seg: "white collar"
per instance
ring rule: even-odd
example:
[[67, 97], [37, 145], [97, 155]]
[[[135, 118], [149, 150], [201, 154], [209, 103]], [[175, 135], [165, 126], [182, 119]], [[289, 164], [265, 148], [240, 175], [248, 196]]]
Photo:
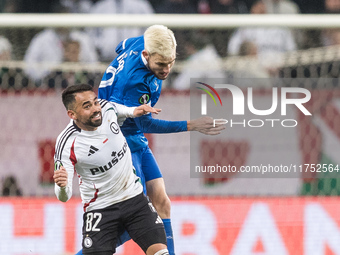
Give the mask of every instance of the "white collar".
[[144, 56], [143, 55], [142, 53], [141, 56], [143, 62], [146, 67], [148, 67], [148, 63]]

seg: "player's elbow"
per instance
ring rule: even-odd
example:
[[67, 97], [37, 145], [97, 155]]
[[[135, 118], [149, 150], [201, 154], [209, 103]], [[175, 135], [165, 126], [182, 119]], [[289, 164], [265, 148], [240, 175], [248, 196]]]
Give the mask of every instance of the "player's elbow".
[[154, 127], [154, 123], [152, 118], [148, 116], [144, 116], [136, 118], [137, 120], [135, 122], [137, 126], [141, 132], [146, 133], [153, 133], [155, 132]]

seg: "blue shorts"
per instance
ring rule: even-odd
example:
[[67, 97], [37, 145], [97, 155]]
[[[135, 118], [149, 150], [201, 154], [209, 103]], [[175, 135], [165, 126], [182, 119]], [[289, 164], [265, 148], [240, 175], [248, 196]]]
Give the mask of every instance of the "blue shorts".
[[159, 178], [162, 178], [162, 174], [154, 156], [151, 150], [148, 146], [147, 146], [142, 149], [131, 153], [132, 155], [132, 160], [134, 167], [135, 167], [137, 176], [140, 177], [143, 187], [144, 192], [146, 195], [146, 187], [145, 183], [148, 181]]

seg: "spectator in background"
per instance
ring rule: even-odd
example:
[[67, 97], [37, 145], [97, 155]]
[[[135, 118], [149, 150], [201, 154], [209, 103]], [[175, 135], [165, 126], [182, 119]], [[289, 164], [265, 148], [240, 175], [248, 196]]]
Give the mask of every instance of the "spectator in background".
[[339, 14], [340, 12], [340, 0], [325, 0], [325, 13], [330, 14]]
[[199, 11], [197, 11], [198, 7], [196, 2], [191, 0], [166, 0], [159, 4], [155, 10], [158, 13], [186, 14], [195, 14]]
[[225, 72], [223, 67], [223, 63], [221, 58], [218, 54], [213, 44], [208, 44], [200, 50], [196, 48], [196, 52], [193, 54], [184, 62], [180, 72], [177, 77], [174, 78], [172, 84], [172, 88], [179, 90], [183, 90], [190, 89], [190, 78], [200, 78], [201, 82], [205, 82], [205, 79], [214, 78], [226, 78]]
[[60, 5], [64, 6], [70, 9], [70, 12], [75, 13], [86, 13], [90, 10], [92, 3], [99, 0], [51, 0], [47, 1], [43, 0], [3, 0], [2, 6], [0, 1], [0, 5], [2, 12], [25, 13], [54, 13], [58, 12]]
[[[249, 41], [254, 42], [257, 48], [258, 58], [261, 64], [266, 67], [270, 70], [275, 72], [276, 67], [281, 63], [280, 53], [296, 50], [297, 48], [295, 40], [291, 30], [286, 28], [278, 27], [277, 28], [273, 27], [269, 28], [263, 27], [259, 27], [255, 28], [240, 28], [235, 31], [230, 40], [228, 46], [228, 55], [236, 55], [240, 52], [240, 47], [244, 41]], [[251, 9], [251, 14], [263, 14], [267, 13], [266, 7], [263, 1], [259, 1], [255, 2]]]
[[[308, 14], [312, 13], [321, 14], [325, 13], [330, 14], [335, 14], [340, 13], [340, 0], [312, 0], [314, 1], [306, 0], [295, 0], [301, 10], [301, 13]], [[300, 36], [303, 35], [302, 41], [299, 41], [300, 48], [305, 49], [314, 48], [323, 46], [323, 31], [319, 29], [301, 29]], [[299, 36], [298, 39], [302, 39]]]
[[[0, 36], [0, 62], [4, 61], [8, 61], [12, 59], [12, 46], [8, 39], [6, 37], [2, 36]], [[5, 87], [9, 82], [7, 82], [4, 85], [5, 81], [3, 81], [3, 77], [5, 73], [8, 73], [9, 69], [7, 66], [1, 66], [0, 71], [0, 85], [1, 87]]]
[[329, 29], [322, 31], [322, 45], [325, 46], [340, 45], [340, 29]]
[[[293, 1], [291, 0], [263, 0], [264, 4], [266, 8], [266, 13], [271, 14], [299, 14], [300, 12], [299, 6]], [[301, 47], [304, 43], [308, 34], [306, 36], [307, 30], [305, 29], [293, 29], [292, 32], [296, 42]]]
[[86, 13], [90, 12], [93, 2], [96, 2], [96, 0], [60, 0], [60, 2], [61, 4], [69, 9], [71, 13]]
[[66, 62], [79, 62], [80, 52], [80, 42], [76, 40], [68, 40], [64, 42], [64, 54], [63, 61]]
[[[196, 2], [192, 0], [166, 0], [159, 4], [156, 10], [157, 13], [174, 14], [198, 14], [198, 7]], [[188, 52], [188, 47], [195, 43], [193, 39], [194, 34], [198, 32], [196, 31], [184, 29], [173, 29], [176, 39], [178, 43], [177, 50], [177, 60], [184, 60], [190, 56], [190, 52]]]
[[[63, 44], [64, 51], [63, 54], [63, 62], [79, 62], [80, 58], [80, 42], [75, 40], [66, 40]], [[70, 84], [75, 84], [77, 83], [75, 75], [75, 72], [64, 72], [63, 75], [64, 81], [63, 79], [62, 87], [65, 88]], [[49, 83], [50, 87], [53, 87], [54, 84], [51, 86], [51, 83]]]
[[[228, 63], [227, 74], [228, 72], [228, 82], [231, 78], [235, 80], [231, 81], [241, 87], [254, 87], [261, 88], [272, 87], [269, 79], [272, 76], [276, 76], [278, 72], [271, 73], [264, 67], [259, 63], [257, 47], [255, 43], [251, 41], [244, 41], [240, 46], [240, 47], [237, 59], [231, 58], [227, 59]], [[254, 78], [262, 78], [260, 79], [252, 79]]]
[[322, 45], [320, 46], [325, 46], [325, 48], [321, 50], [324, 57], [322, 67], [317, 67], [316, 65], [314, 70], [318, 72], [317, 74], [322, 77], [334, 78], [338, 79], [340, 76], [340, 72], [339, 65], [340, 67], [340, 62], [336, 56], [339, 54], [340, 48], [340, 30], [339, 28], [336, 28], [332, 29], [327, 29], [321, 30], [321, 41]]
[[156, 10], [160, 4], [161, 4], [165, 1], [167, 0], [148, 0], [148, 1], [151, 5], [154, 10]]
[[8, 61], [12, 59], [12, 44], [10, 43], [8, 39], [3, 36], [0, 36], [0, 61]]
[[[321, 31], [320, 39], [321, 37], [321, 46], [327, 46], [336, 45], [340, 44], [340, 30], [338, 29], [325, 29]], [[330, 14], [339, 14], [340, 12], [340, 0], [325, 0], [325, 13]]]
[[[206, 0], [184, 0], [186, 1], [179, 0], [175, 1], [171, 0], [148, 0], [152, 6], [156, 13], [167, 13], [167, 11], [162, 11], [162, 9], [168, 5], [170, 5], [170, 8], [173, 8], [173, 3], [174, 3], [178, 2], [180, 7], [187, 9], [183, 12], [188, 12], [188, 9], [191, 9], [193, 6], [195, 10], [194, 12], [196, 13], [199, 8], [199, 5], [202, 3], [208, 1]], [[188, 5], [186, 6], [180, 6], [182, 2], [186, 3]], [[181, 12], [181, 10], [178, 10], [178, 12]]]
[[[123, 40], [129, 37], [133, 37], [138, 36], [144, 32], [145, 28], [121, 28], [111, 27], [109, 28], [97, 28], [89, 29], [88, 32], [91, 38], [94, 38], [96, 47], [99, 53], [99, 57], [101, 61], [112, 61], [117, 55], [115, 51], [115, 47]], [[154, 13], [153, 8], [147, 0], [100, 0], [93, 4], [91, 8], [90, 13], [97, 14], [150, 14]]]
[[210, 0], [208, 1], [211, 13], [216, 14], [244, 14], [249, 13], [248, 9], [244, 1], [236, 0]]
[[299, 7], [296, 3], [291, 0], [263, 0], [268, 14], [296, 14], [300, 13], [300, 11]]
[[242, 56], [249, 56], [256, 57], [257, 55], [257, 47], [254, 42], [249, 41], [245, 41], [240, 45], [239, 54], [237, 55]]
[[[326, 46], [339, 45], [340, 43], [340, 29], [331, 29], [330, 28], [326, 29], [320, 30], [319, 35], [320, 45], [318, 45], [319, 47]], [[330, 14], [339, 14], [340, 12], [340, 0], [325, 0], [325, 13]]]
[[[0, 87], [4, 89], [6, 89], [9, 87], [14, 86], [15, 80], [14, 75], [13, 77], [13, 72], [10, 72], [10, 68], [8, 66], [2, 65], [1, 64], [0, 71]], [[4, 36], [0, 36], [0, 62], [4, 61], [8, 61], [12, 60], [12, 45], [9, 40], [5, 37]], [[23, 83], [24, 85], [24, 79], [22, 79]]]
[[[77, 62], [88, 63], [94, 63], [98, 61], [97, 53], [93, 42], [89, 36], [84, 32], [78, 29], [73, 29], [62, 27], [64, 28], [46, 28], [33, 37], [25, 53], [24, 60], [26, 64], [25, 72], [38, 86], [44, 78], [51, 73], [50, 65], [58, 65], [65, 61], [65, 49], [67, 50], [69, 40], [70, 41], [77, 41], [79, 44], [79, 54]], [[59, 5], [54, 9], [56, 13], [69, 13], [69, 9], [61, 5]]]
[[[240, 0], [208, 0], [210, 12], [213, 14], [244, 14], [248, 13], [248, 9], [244, 1]], [[217, 30], [211, 31], [210, 35], [212, 39], [212, 41], [218, 53], [221, 57], [226, 57], [227, 55], [227, 42], [228, 42], [233, 31], [234, 30], [228, 29], [226, 30]]]
[[7, 177], [6, 177], [3, 183], [2, 192], [2, 196], [22, 196], [22, 192], [20, 188], [19, 188], [15, 177], [13, 176], [9, 176]]
[[[28, 81], [27, 77], [23, 74], [23, 70], [20, 68], [16, 68], [10, 67], [7, 65], [1, 65], [0, 70], [0, 88], [5, 89], [14, 88], [17, 84], [18, 88], [22, 88], [27, 87], [28, 83]], [[13, 47], [10, 41], [5, 37], [0, 35], [0, 62], [5, 61], [9, 61], [13, 60], [13, 56], [12, 51]]]
[[78, 61], [85, 63], [93, 63], [97, 62], [97, 54], [93, 43], [87, 34], [79, 30], [71, 30], [67, 28], [59, 28], [53, 29], [47, 28], [33, 37], [25, 54], [24, 59], [27, 65], [25, 71], [30, 78], [37, 82], [39, 82], [52, 71], [45, 66], [49, 64], [61, 64], [64, 60], [65, 47], [68, 47], [68, 40], [77, 41], [79, 44], [79, 52]]
[[5, 5], [5, 9], [7, 12], [22, 13], [51, 13], [55, 12], [55, 7], [59, 4], [59, 0], [48, 0], [50, 1], [42, 0], [7, 0]]
[[314, 1], [308, 0], [294, 0], [295, 3], [298, 4], [301, 13], [306, 14], [319, 13], [323, 13], [324, 11], [324, 0], [312, 0]]
[[14, 11], [16, 7], [15, 1], [5, 0], [0, 0], [0, 12], [3, 13], [7, 13], [14, 12]]
[[226, 78], [226, 76], [222, 59], [219, 55], [214, 45], [210, 42], [208, 38], [201, 34], [195, 34], [191, 44], [187, 44], [186, 49], [190, 55], [183, 63], [180, 73], [176, 77], [172, 79], [171, 84], [172, 88], [179, 90], [183, 90], [190, 89], [190, 78], [200, 78], [201, 82], [205, 82], [205, 79], [214, 78]]

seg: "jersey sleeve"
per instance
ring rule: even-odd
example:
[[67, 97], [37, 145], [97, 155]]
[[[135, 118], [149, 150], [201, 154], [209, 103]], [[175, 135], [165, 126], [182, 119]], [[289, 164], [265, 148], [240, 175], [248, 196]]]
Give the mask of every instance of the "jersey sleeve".
[[143, 133], [171, 133], [182, 132], [187, 131], [187, 121], [169, 121], [165, 120], [155, 119], [150, 115], [152, 114], [148, 114], [134, 119], [137, 126]]
[[134, 37], [128, 38], [120, 42], [117, 46], [115, 50], [117, 54], [119, 54], [132, 44], [137, 41], [143, 39], [143, 36], [138, 36], [140, 37]]
[[55, 193], [57, 197], [60, 201], [65, 202], [69, 200], [71, 198], [72, 194], [72, 186], [74, 171], [74, 166], [70, 158], [71, 148], [73, 139], [70, 139], [70, 137], [66, 137], [70, 134], [66, 132], [63, 132], [58, 138], [56, 143], [54, 159], [54, 171], [59, 170], [60, 166], [64, 166], [68, 174], [68, 182], [66, 187], [59, 187], [56, 183], [55, 186]]
[[118, 123], [121, 126], [127, 117], [128, 118], [134, 118], [134, 111], [136, 107], [129, 107], [119, 104], [115, 102], [108, 101], [103, 99], [100, 99], [99, 101], [102, 108], [104, 112], [111, 109], [112, 110], [114, 110]]
[[121, 127], [126, 119], [127, 118], [134, 118], [134, 114], [133, 114], [136, 107], [129, 107], [113, 102], [109, 102], [114, 106], [117, 117], [117, 121], [120, 127]]
[[113, 87], [115, 86], [112, 86], [115, 76], [116, 68], [112, 66], [112, 62], [109, 67], [106, 70], [103, 76], [98, 89], [98, 98], [107, 100], [111, 101], [110, 98], [113, 93]]
[[119, 118], [134, 118], [134, 110], [137, 108], [135, 107], [128, 107], [124, 105], [113, 102], [111, 102], [115, 107], [116, 109], [118, 119]]

